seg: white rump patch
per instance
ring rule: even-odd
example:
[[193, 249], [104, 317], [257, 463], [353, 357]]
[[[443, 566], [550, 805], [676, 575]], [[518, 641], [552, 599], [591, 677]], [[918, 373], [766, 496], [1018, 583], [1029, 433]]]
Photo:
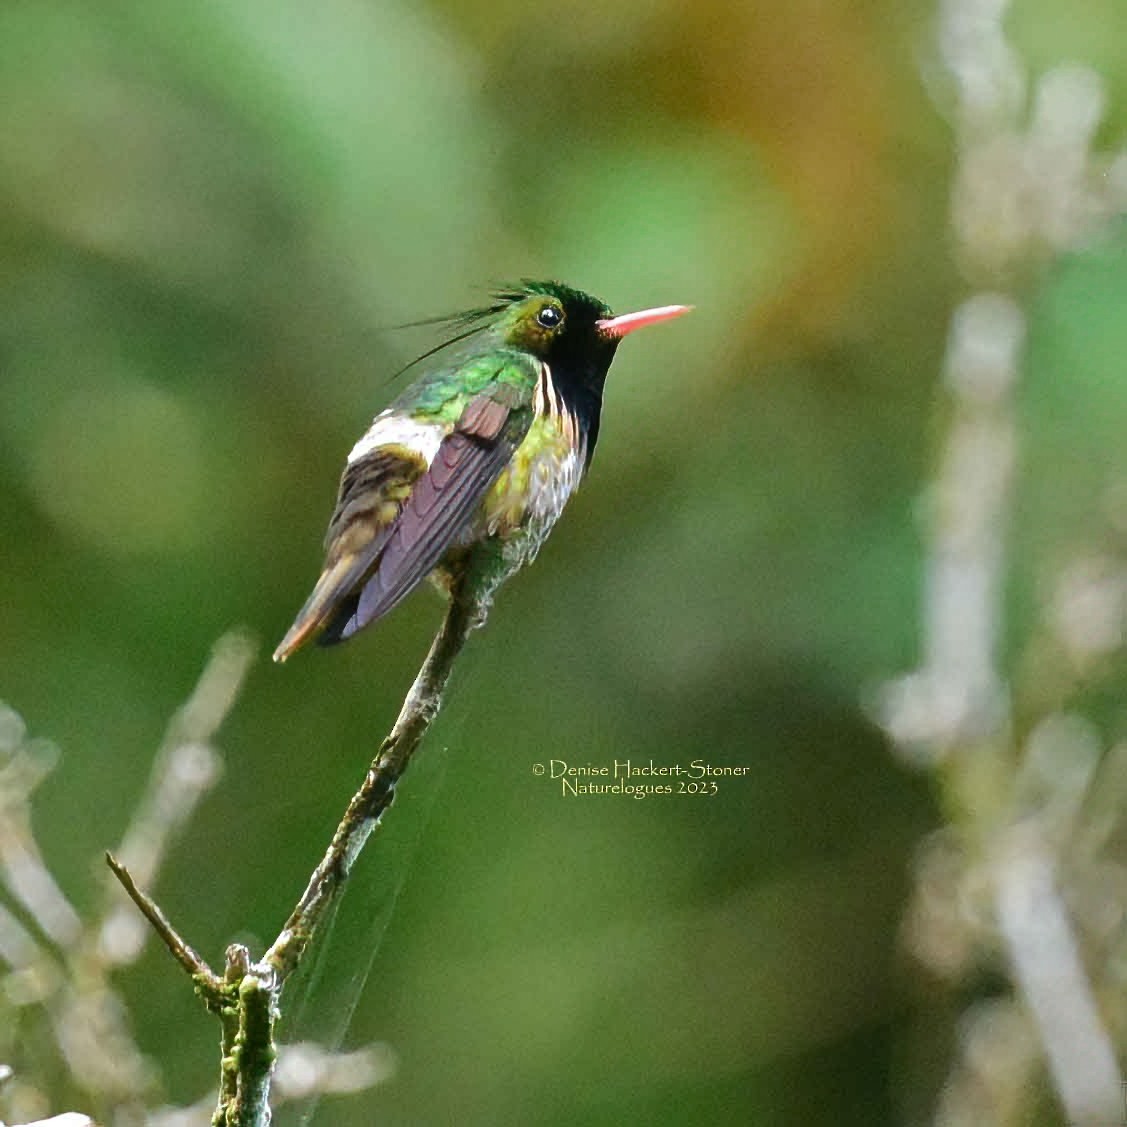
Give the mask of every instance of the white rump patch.
[[447, 431], [447, 427], [440, 423], [420, 421], [395, 414], [389, 409], [379, 414], [362, 438], [354, 445], [348, 457], [348, 464], [353, 463], [383, 446], [395, 445], [407, 448], [421, 456], [429, 467]]

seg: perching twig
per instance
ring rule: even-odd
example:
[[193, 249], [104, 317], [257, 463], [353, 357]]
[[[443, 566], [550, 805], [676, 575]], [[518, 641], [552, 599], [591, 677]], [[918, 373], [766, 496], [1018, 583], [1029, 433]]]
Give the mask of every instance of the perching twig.
[[340, 889], [372, 830], [394, 799], [395, 787], [441, 705], [442, 697], [453, 663], [478, 619], [478, 608], [455, 590], [445, 620], [405, 700], [391, 733], [384, 741], [361, 786], [352, 799], [320, 864], [316, 867], [303, 894], [279, 936], [264, 957], [283, 981], [295, 970], [316, 929]]
[[389, 733], [370, 766], [361, 787], [352, 798], [326, 852], [281, 932], [260, 961], [252, 963], [247, 949], [238, 944], [228, 948], [225, 975], [220, 979], [178, 934], [158, 906], [138, 888], [127, 870], [108, 853], [106, 862], [178, 962], [191, 975], [208, 1006], [223, 1022], [221, 1075], [218, 1106], [211, 1122], [217, 1127], [267, 1127], [270, 1121], [269, 1095], [272, 1071], [278, 1055], [273, 1036], [284, 982], [296, 970], [315, 933], [338, 896], [362, 848], [394, 798], [395, 787], [439, 711], [451, 669], [471, 630], [482, 623], [487, 603], [468, 596], [465, 582], [454, 586], [445, 619]]

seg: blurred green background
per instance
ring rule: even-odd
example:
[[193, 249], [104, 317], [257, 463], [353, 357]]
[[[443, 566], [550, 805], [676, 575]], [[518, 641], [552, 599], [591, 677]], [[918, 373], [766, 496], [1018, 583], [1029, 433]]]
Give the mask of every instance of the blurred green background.
[[[64, 755], [37, 799], [36, 833], [59, 880], [82, 908], [95, 903], [100, 852], [121, 835], [169, 716], [189, 691], [216, 637], [242, 623], [272, 648], [309, 590], [345, 453], [396, 388], [387, 378], [435, 338], [394, 325], [478, 304], [490, 285], [519, 277], [560, 277], [620, 309], [688, 301], [694, 316], [629, 340], [611, 372], [594, 470], [535, 565], [512, 582], [463, 656], [446, 709], [350, 888], [325, 963], [287, 1034], [391, 1044], [400, 1066], [386, 1086], [323, 1104], [314, 1122], [344, 1124], [867, 1124], [913, 1121], [944, 1079], [953, 1008], [898, 948], [915, 844], [938, 820], [926, 778], [901, 767], [861, 703], [917, 659], [921, 559], [917, 502], [935, 466], [939, 374], [950, 309], [964, 290], [951, 256], [948, 203], [954, 154], [930, 5], [914, 2], [522, 4], [327, 0], [324, 4], [8, 1], [0, 10], [0, 695]], [[236, 937], [260, 946], [274, 937], [408, 686], [442, 613], [428, 592], [346, 647], [302, 654], [282, 669], [260, 660], [222, 736], [227, 775], [180, 840], [154, 891], [186, 936], [213, 962]], [[1115, 236], [1036, 279], [1025, 464], [1042, 488], [1025, 496], [1017, 584], [1035, 587], [1038, 561], [1101, 518], [1067, 499], [1122, 463], [1127, 238]], [[164, 952], [154, 948], [122, 980], [141, 1045], [162, 1067], [167, 1099], [188, 1103], [215, 1083], [217, 1032]], [[1009, 29], [1034, 73], [1066, 58], [1091, 62], [1109, 83], [1108, 142], [1127, 124], [1127, 8], [1033, 0], [1016, 8]], [[605, 765], [621, 759], [750, 767], [711, 798], [565, 798], [531, 768], [552, 758]]]

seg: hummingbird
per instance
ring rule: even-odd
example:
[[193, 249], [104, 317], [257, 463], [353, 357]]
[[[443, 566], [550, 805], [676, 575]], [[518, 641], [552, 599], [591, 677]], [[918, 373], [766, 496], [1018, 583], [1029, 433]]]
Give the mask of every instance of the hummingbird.
[[536, 554], [589, 467], [597, 441], [605, 379], [619, 343], [629, 332], [688, 313], [690, 306], [670, 305], [617, 316], [600, 300], [555, 281], [526, 281], [494, 294], [492, 304], [449, 319], [460, 331], [420, 359], [447, 352], [442, 362], [426, 372], [378, 415], [348, 455], [325, 540], [325, 562], [312, 592], [272, 657], [280, 663], [314, 636], [322, 644], [339, 643], [387, 614], [428, 577], [451, 596], [457, 583], [474, 599], [481, 622], [498, 587]]

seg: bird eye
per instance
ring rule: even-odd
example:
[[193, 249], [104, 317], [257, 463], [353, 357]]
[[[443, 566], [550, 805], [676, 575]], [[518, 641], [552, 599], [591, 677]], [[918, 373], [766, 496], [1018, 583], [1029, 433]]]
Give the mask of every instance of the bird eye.
[[542, 328], [549, 329], [553, 329], [559, 326], [563, 320], [563, 313], [555, 306], [551, 305], [547, 305], [540, 310], [536, 318], [537, 322]]

